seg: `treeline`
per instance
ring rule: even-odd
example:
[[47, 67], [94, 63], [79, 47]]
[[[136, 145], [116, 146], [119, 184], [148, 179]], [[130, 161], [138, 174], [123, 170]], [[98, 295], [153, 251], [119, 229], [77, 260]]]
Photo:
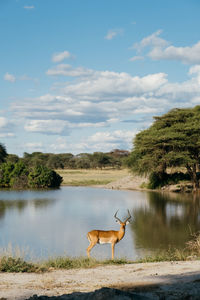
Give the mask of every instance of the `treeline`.
[[105, 168], [107, 167], [119, 169], [124, 165], [129, 153], [129, 151], [116, 149], [108, 153], [99, 152], [95, 152], [92, 154], [87, 153], [83, 153], [76, 155], [70, 153], [66, 153], [56, 154], [50, 153], [34, 152], [31, 154], [25, 152], [22, 158], [20, 158], [16, 155], [10, 154], [6, 157], [6, 162], [12, 163], [16, 163], [20, 161], [24, 163], [27, 167], [44, 166], [51, 169], [78, 169]]
[[43, 164], [39, 164], [39, 162], [33, 165], [28, 164], [24, 158], [20, 158], [16, 155], [8, 154], [4, 145], [0, 143], [0, 188], [12, 188], [16, 189], [33, 188], [58, 188], [62, 181], [62, 177], [57, 173], [53, 169], [49, 168]]
[[[189, 180], [193, 183], [193, 187], [195, 190], [200, 189], [200, 106], [196, 106], [192, 108], [174, 109], [161, 116], [154, 117], [154, 123], [148, 128], [138, 133], [135, 137], [133, 143], [133, 150], [128, 159], [128, 165], [132, 170], [135, 173], [142, 175], [148, 175], [150, 183], [148, 188], [157, 188], [166, 185], [176, 183], [181, 180]], [[172, 173], [173, 168], [177, 168], [181, 171], [173, 174]]]

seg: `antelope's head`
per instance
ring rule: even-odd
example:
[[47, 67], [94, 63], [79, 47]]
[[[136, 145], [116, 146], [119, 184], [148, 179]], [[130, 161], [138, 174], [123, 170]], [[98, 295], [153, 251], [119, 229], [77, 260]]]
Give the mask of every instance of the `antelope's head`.
[[117, 221], [124, 230], [127, 224], [129, 224], [129, 220], [131, 219], [131, 215], [129, 211], [130, 210], [126, 210], [128, 211], [128, 216], [125, 220], [125, 221], [122, 222], [117, 216], [118, 209], [114, 216], [115, 220], [116, 218], [116, 223]]

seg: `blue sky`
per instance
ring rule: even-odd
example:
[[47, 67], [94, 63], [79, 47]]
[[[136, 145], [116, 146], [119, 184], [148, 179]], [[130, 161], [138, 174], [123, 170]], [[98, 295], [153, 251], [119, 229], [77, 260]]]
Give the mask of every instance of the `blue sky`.
[[18, 0], [0, 0], [0, 142], [6, 146], [8, 153], [14, 153], [22, 156], [24, 151], [30, 153], [37, 151], [57, 153], [70, 152], [75, 154], [84, 152], [107, 151], [117, 148], [131, 150], [134, 135], [151, 125], [154, 115], [160, 115], [175, 107], [191, 107], [200, 104], [200, 0], [170, 0], [166, 1], [156, 0]]

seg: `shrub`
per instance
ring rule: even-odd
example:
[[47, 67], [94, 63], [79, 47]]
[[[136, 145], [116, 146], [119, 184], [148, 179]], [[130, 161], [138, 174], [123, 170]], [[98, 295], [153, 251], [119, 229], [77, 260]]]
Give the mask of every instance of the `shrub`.
[[37, 269], [33, 264], [26, 262], [21, 258], [7, 257], [5, 256], [1, 258], [0, 263], [0, 271], [3, 272], [35, 272]]
[[149, 177], [149, 181], [148, 188], [153, 189], [155, 189], [161, 187], [165, 185], [172, 184], [176, 184], [183, 180], [190, 180], [190, 177], [188, 173], [177, 172], [172, 174], [162, 173], [152, 172]]
[[42, 188], [51, 187], [51, 188], [55, 187], [59, 187], [62, 181], [62, 177], [54, 171], [44, 166], [40, 166], [42, 165], [34, 167], [28, 176], [28, 182], [29, 186], [36, 188]]
[[10, 187], [10, 185], [11, 175], [14, 168], [14, 164], [10, 163], [4, 163], [0, 165], [0, 187]]
[[59, 187], [62, 181], [62, 177], [54, 171], [42, 165], [36, 166], [31, 169], [28, 168], [22, 160], [21, 160], [14, 164], [9, 162], [8, 163], [4, 163], [0, 165], [0, 187], [4, 187], [11, 188], [20, 189], [32, 187], [33, 188], [54, 188]]

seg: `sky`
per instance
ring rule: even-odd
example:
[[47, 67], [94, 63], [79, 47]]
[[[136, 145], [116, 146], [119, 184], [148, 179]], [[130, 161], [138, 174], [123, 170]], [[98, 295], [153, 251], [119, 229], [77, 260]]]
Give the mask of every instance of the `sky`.
[[200, 0], [34, 0], [0, 0], [0, 143], [4, 144], [8, 152], [22, 156], [24, 152], [31, 153], [37, 151], [48, 153], [92, 153], [97, 151], [108, 152], [114, 149], [132, 150], [134, 136], [151, 125], [155, 116], [159, 116], [174, 108], [193, 107], [200, 104]]

